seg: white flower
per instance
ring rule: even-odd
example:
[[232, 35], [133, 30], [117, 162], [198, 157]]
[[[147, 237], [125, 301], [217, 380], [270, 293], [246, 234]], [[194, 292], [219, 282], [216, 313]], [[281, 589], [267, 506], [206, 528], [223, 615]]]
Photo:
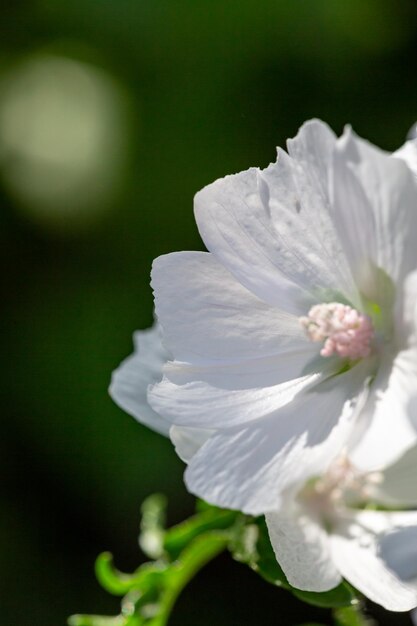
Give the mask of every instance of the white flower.
[[121, 408], [134, 417], [141, 423], [159, 433], [170, 437], [175, 446], [178, 455], [186, 462], [191, 458], [212, 432], [203, 430], [174, 426], [156, 413], [151, 407], [147, 399], [148, 387], [162, 380], [164, 363], [171, 358], [169, 353], [162, 343], [162, 330], [156, 322], [150, 329], [143, 331], [136, 331], [133, 338], [134, 346], [133, 354], [126, 358], [113, 373], [109, 391], [112, 398]]
[[[280, 510], [265, 514], [272, 544], [279, 562], [291, 584], [298, 588], [310, 591], [326, 591], [337, 585], [344, 577], [369, 598], [390, 610], [405, 611], [417, 605], [417, 511], [388, 512], [363, 510], [370, 502], [390, 507], [417, 507], [417, 447], [413, 447], [394, 464], [382, 472], [358, 472], [343, 454], [332, 463], [324, 475], [286, 491], [281, 499]], [[161, 328], [156, 324], [151, 330], [134, 333], [135, 351], [113, 374], [110, 392], [116, 402], [143, 423], [161, 433], [170, 436], [181, 458], [188, 462], [212, 433], [198, 429], [171, 426], [150, 408], [146, 395], [147, 387], [161, 380], [164, 362], [171, 357], [162, 344]]]
[[339, 457], [322, 477], [306, 484], [297, 494], [288, 493], [279, 511], [265, 515], [270, 537], [277, 559], [291, 584], [300, 589], [319, 592], [328, 590], [339, 584], [343, 577], [368, 598], [391, 611], [407, 611], [417, 606], [417, 511], [399, 511], [364, 510], [369, 503], [391, 504], [395, 500], [397, 504], [404, 506], [417, 506], [417, 448], [413, 448], [398, 462], [390, 467], [383, 473], [359, 473], [345, 456]]
[[289, 154], [279, 149], [277, 162], [262, 171], [255, 168], [213, 183], [198, 193], [195, 200], [196, 220], [209, 253], [183, 252], [159, 257], [154, 264], [152, 280], [156, 310], [170, 357], [165, 365], [162, 380], [152, 386], [147, 397], [156, 413], [180, 429], [199, 436], [190, 453], [181, 455], [189, 462], [185, 478], [190, 491], [212, 503], [256, 515], [277, 509], [283, 493], [290, 487], [326, 471], [352, 434], [358, 439], [353, 462], [364, 471], [383, 467], [397, 459], [416, 442], [414, 394], [417, 390], [417, 353], [416, 322], [417, 269], [417, 180], [412, 172], [417, 147], [411, 141], [393, 157], [354, 136], [348, 128], [339, 140], [327, 126], [315, 120], [304, 125], [296, 138], [288, 143]]

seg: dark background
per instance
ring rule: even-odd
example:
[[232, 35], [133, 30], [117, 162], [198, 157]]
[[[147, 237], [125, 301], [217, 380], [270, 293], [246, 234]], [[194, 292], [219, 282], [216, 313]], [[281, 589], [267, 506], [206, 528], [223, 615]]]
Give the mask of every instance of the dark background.
[[[7, 626], [63, 626], [68, 615], [75, 612], [116, 612], [118, 602], [100, 590], [93, 573], [93, 560], [103, 548], [114, 552], [119, 569], [134, 569], [140, 560], [137, 541], [140, 502], [156, 490], [169, 496], [169, 522], [174, 523], [192, 512], [193, 502], [182, 484], [183, 467], [167, 441], [142, 427], [115, 406], [106, 393], [111, 371], [131, 350], [131, 331], [148, 326], [153, 318], [149, 273], [152, 258], [173, 250], [202, 248], [192, 215], [192, 197], [197, 190], [217, 177], [275, 160], [275, 145], [283, 145], [305, 119], [316, 116], [328, 121], [338, 133], [348, 121], [358, 133], [389, 150], [399, 147], [417, 116], [417, 6], [414, 1], [384, 0], [107, 0], [3, 1], [0, 10], [0, 240], [2, 300], [1, 345], [2, 362], [0, 467], [2, 502], [0, 521], [0, 624]], [[306, 608], [227, 557], [220, 557], [192, 583], [180, 599], [171, 621], [173, 626], [293, 625], [308, 619], [326, 620], [328, 614]], [[381, 614], [381, 625], [409, 623], [396, 615]]]

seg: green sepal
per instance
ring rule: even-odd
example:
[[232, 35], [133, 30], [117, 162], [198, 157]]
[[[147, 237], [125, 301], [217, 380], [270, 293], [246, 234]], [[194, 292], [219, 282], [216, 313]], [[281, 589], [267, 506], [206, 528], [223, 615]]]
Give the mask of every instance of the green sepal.
[[277, 586], [283, 587], [287, 589], [291, 588], [282, 569], [277, 561], [271, 545], [264, 517], [256, 518], [245, 518], [242, 516], [235, 525], [232, 534], [232, 539], [229, 545], [229, 549], [235, 559], [248, 565], [268, 582]]
[[252, 568], [266, 580], [274, 585], [282, 587], [286, 589], [291, 589], [291, 585], [289, 584], [283, 571], [276, 558], [275, 554], [271, 545], [265, 519], [264, 517], [257, 520], [257, 524], [259, 535], [256, 547], [258, 557], [254, 564], [252, 562]]
[[299, 590], [295, 588], [292, 588], [292, 593], [301, 600], [318, 607], [327, 608], [348, 607], [357, 602], [356, 594], [352, 588], [347, 583], [343, 582], [336, 587], [326, 592], [312, 592]]

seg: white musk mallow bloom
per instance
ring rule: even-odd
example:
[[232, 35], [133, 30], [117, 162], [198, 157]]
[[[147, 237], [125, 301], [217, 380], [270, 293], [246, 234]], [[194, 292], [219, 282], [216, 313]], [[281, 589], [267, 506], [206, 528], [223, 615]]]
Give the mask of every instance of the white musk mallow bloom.
[[[182, 457], [188, 462], [185, 478], [188, 490], [212, 503], [256, 515], [277, 510], [287, 490], [315, 476], [323, 475], [351, 437], [357, 440], [351, 460], [360, 471], [369, 472], [391, 464], [416, 442], [417, 342], [416, 332], [417, 262], [417, 178], [413, 172], [417, 149], [413, 140], [392, 156], [374, 147], [347, 130], [339, 140], [324, 123], [313, 121], [304, 125], [295, 139], [288, 142], [288, 153], [279, 149], [277, 162], [262, 171], [255, 168], [217, 181], [196, 194], [195, 210], [198, 227], [209, 252], [179, 252], [157, 258], [152, 273], [157, 318], [162, 328], [167, 361], [146, 395], [155, 413], [173, 427], [169, 430]], [[133, 369], [122, 365], [113, 379], [112, 393], [117, 402], [147, 424], [140, 402], [135, 402]]]
[[361, 473], [352, 465], [347, 456], [342, 455], [332, 463], [325, 474], [318, 478], [312, 479], [296, 491], [285, 495], [280, 511], [265, 514], [270, 537], [277, 559], [291, 584], [300, 589], [317, 592], [330, 590], [340, 583], [343, 577], [368, 598], [391, 611], [407, 611], [417, 606], [417, 510], [394, 511], [372, 510], [365, 509], [371, 504], [405, 507], [412, 506], [417, 507], [417, 448], [413, 448], [397, 462], [382, 472]]
[[[400, 509], [417, 509], [417, 446], [414, 446], [396, 462], [382, 471], [359, 471], [343, 452], [333, 461], [322, 476], [315, 476], [288, 489], [282, 494], [277, 510], [265, 514], [271, 542], [276, 556], [290, 583], [300, 589], [317, 592], [326, 591], [336, 586], [344, 578], [373, 601], [392, 611], [407, 611], [417, 605], [417, 511]], [[116, 402], [140, 421], [158, 432], [170, 436], [180, 457], [188, 463], [212, 433], [203, 430], [169, 425], [148, 405], [146, 389], [162, 379], [164, 362], [171, 357], [162, 344], [161, 328], [156, 323], [151, 330], [134, 333], [135, 352], [113, 373], [110, 391]], [[381, 505], [392, 510], [367, 510], [368, 505]], [[355, 443], [351, 440], [345, 448], [354, 456]]]

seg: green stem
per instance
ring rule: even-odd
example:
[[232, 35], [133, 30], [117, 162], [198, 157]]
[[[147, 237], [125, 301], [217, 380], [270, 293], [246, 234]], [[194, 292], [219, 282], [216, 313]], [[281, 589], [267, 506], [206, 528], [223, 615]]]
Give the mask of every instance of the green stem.
[[215, 532], [211, 533], [206, 533], [194, 540], [190, 546], [184, 550], [181, 556], [181, 561], [173, 565], [173, 574], [171, 579], [171, 583], [166, 589], [163, 597], [158, 615], [153, 621], [152, 626], [165, 626], [174, 605], [179, 595], [196, 573], [219, 554], [226, 549], [229, 539], [227, 532]]

